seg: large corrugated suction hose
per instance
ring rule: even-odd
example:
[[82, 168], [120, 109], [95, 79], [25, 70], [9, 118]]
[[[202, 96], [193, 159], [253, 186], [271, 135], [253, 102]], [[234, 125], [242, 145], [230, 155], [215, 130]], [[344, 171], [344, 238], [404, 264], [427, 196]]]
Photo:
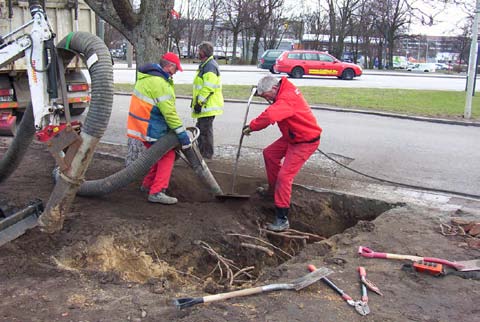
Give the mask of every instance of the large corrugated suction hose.
[[[101, 138], [106, 130], [110, 117], [113, 98], [113, 70], [111, 56], [104, 42], [99, 38], [91, 34], [84, 32], [76, 32], [70, 34], [58, 43], [57, 47], [68, 51], [59, 51], [68, 59], [68, 52], [80, 53], [84, 60], [89, 70], [91, 81], [91, 104], [86, 118], [82, 128], [82, 133], [90, 135], [96, 138]], [[70, 60], [64, 59], [65, 63]]]
[[[110, 193], [118, 189], [127, 185], [133, 181], [144, 177], [148, 172], [152, 165], [166, 153], [180, 144], [177, 137], [174, 133], [169, 133], [160, 139], [148, 149], [141, 154], [137, 159], [124, 169], [105, 178], [96, 180], [87, 181], [82, 184], [77, 194], [83, 196], [98, 196]], [[192, 148], [182, 151], [187, 161], [201, 181], [209, 190], [214, 195], [222, 194], [222, 190], [211, 173], [194, 144]]]
[[76, 195], [87, 196], [98, 196], [112, 192], [129, 184], [129, 183], [146, 175], [151, 167], [166, 153], [177, 146], [179, 143], [177, 137], [174, 133], [169, 133], [156, 142], [148, 149], [138, 156], [139, 157], [127, 167], [105, 178], [96, 180], [85, 181], [80, 187]]
[[6, 153], [0, 161], [0, 182], [2, 182], [8, 178], [15, 170], [18, 166], [23, 158], [29, 146], [33, 140], [35, 132], [34, 124], [33, 109], [30, 102], [27, 107], [17, 130], [17, 132]]
[[96, 36], [85, 32], [73, 32], [57, 44], [60, 53], [66, 65], [75, 54], [80, 54], [88, 68], [91, 80], [91, 102], [81, 134], [82, 143], [72, 161], [70, 168], [60, 175], [43, 213], [39, 219], [39, 225], [42, 231], [52, 233], [62, 229], [65, 215], [69, 210], [89, 164], [93, 156], [95, 147], [104, 133], [109, 121], [113, 100], [113, 68], [110, 53], [104, 42]]

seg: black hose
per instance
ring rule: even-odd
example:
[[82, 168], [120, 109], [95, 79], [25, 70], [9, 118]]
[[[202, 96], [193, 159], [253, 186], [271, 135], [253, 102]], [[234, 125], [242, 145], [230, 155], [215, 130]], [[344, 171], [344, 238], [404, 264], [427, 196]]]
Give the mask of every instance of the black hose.
[[460, 192], [441, 189], [431, 188], [413, 185], [392, 181], [380, 178], [370, 175], [361, 172], [352, 168], [351, 168], [344, 164], [334, 159], [318, 148], [317, 151], [323, 155], [328, 159], [336, 163], [342, 167], [348, 170], [358, 174], [365, 177], [375, 180], [397, 186], [415, 189], [419, 190], [435, 192], [442, 193], [452, 194], [475, 199], [480, 199], [480, 195], [477, 195]]
[[113, 71], [110, 54], [104, 42], [99, 38], [91, 34], [84, 32], [74, 32], [58, 43], [57, 48], [62, 48], [83, 54], [86, 58], [86, 63], [90, 74], [91, 82], [91, 104], [82, 129], [83, 132], [97, 138], [101, 138], [106, 130], [110, 117], [113, 100]]
[[33, 108], [31, 103], [29, 103], [25, 111], [21, 121], [17, 129], [16, 134], [6, 153], [0, 161], [0, 182], [2, 182], [8, 178], [14, 171], [18, 167], [34, 137], [35, 131], [34, 125]]
[[129, 183], [146, 175], [151, 167], [167, 152], [179, 144], [177, 137], [174, 133], [169, 133], [153, 144], [150, 148], [145, 151], [133, 162], [129, 164], [129, 166], [105, 178], [96, 180], [85, 181], [80, 187], [76, 195], [85, 196], [98, 196], [112, 192], [129, 184]]

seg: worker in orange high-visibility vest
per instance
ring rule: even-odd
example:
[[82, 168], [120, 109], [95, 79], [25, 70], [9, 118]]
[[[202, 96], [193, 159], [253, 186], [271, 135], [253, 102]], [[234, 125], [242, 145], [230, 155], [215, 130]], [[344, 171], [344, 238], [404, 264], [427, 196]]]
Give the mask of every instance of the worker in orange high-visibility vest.
[[[137, 79], [131, 100], [128, 118], [128, 127], [127, 136], [139, 140], [148, 148], [155, 142], [170, 131], [175, 131], [183, 150], [191, 147], [191, 141], [176, 110], [174, 87], [172, 76], [178, 71], [182, 71], [179, 57], [175, 53], [167, 52], [161, 58], [159, 64], [147, 64], [138, 68]], [[175, 160], [175, 152], [173, 148], [157, 161], [151, 168], [142, 183], [141, 190], [149, 193], [147, 201], [165, 204], [177, 204], [177, 199], [166, 194]]]

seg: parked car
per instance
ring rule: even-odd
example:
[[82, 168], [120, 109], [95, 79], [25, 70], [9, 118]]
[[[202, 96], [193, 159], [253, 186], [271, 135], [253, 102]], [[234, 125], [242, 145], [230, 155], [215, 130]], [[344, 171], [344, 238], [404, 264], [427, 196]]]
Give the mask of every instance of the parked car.
[[274, 71], [280, 73], [286, 73], [291, 77], [296, 78], [300, 78], [304, 75], [327, 76], [335, 76], [340, 79], [349, 80], [362, 75], [362, 68], [358, 65], [352, 63], [342, 62], [333, 56], [323, 52], [304, 50], [294, 50], [292, 51], [286, 51], [279, 56], [274, 66]]
[[284, 50], [272, 49], [267, 49], [263, 54], [259, 60], [258, 63], [257, 67], [262, 69], [266, 69], [270, 70], [271, 73], [275, 73], [273, 67], [277, 58], [284, 52]]
[[436, 64], [434, 63], [417, 63], [415, 64], [410, 65], [407, 67], [407, 71], [416, 72], [435, 72], [436, 70]]
[[451, 64], [441, 63], [436, 63], [435, 65], [437, 70], [452, 70], [453, 68]]

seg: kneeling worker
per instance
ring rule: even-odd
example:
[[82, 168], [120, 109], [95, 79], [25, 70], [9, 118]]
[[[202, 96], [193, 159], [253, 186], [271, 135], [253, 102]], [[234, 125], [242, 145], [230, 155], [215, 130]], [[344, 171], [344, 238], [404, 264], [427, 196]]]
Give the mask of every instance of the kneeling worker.
[[254, 119], [243, 130], [243, 134], [248, 135], [254, 131], [259, 131], [272, 124], [277, 123], [282, 136], [263, 150], [264, 159], [269, 187], [265, 193], [274, 195], [275, 210], [276, 218], [273, 224], [267, 224], [267, 229], [274, 231], [282, 231], [289, 228], [288, 214], [290, 203], [293, 180], [304, 164], [319, 146], [322, 129], [318, 125], [315, 117], [299, 89], [294, 86], [285, 76], [280, 79], [271, 76], [267, 76], [259, 80], [257, 88], [257, 95], [266, 99], [271, 105], [262, 112], [258, 117]]
[[[182, 71], [179, 58], [175, 53], [167, 52], [161, 58], [159, 64], [147, 64], [139, 67], [137, 74], [137, 81], [132, 95], [128, 117], [128, 127], [127, 136], [139, 140], [149, 149], [155, 142], [170, 131], [175, 131], [183, 150], [191, 147], [191, 141], [176, 110], [174, 87], [172, 76], [178, 71]], [[175, 150], [171, 149], [151, 167], [142, 184], [141, 190], [149, 193], [147, 201], [164, 204], [177, 204], [177, 198], [166, 195], [175, 159]]]

